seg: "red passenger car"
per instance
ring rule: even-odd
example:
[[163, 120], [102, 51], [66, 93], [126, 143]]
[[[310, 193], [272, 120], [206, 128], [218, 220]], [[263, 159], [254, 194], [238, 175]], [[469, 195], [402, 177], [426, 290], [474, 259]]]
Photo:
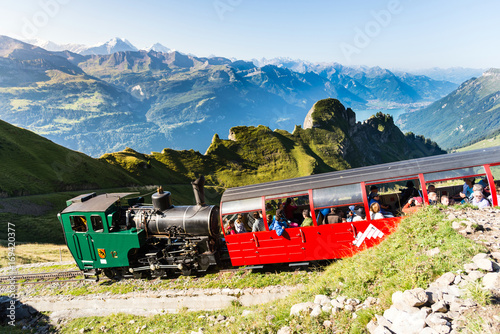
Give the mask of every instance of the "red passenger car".
[[[237, 219], [238, 213], [248, 229], [251, 224], [253, 213], [258, 211], [264, 219], [265, 231], [232, 234], [224, 235], [231, 261], [233, 266], [299, 262], [348, 257], [362, 250], [376, 245], [396, 229], [401, 219], [399, 215], [404, 204], [401, 200], [404, 192], [399, 188], [413, 184], [426, 205], [429, 205], [427, 189], [430, 184], [435, 185], [438, 196], [452, 196], [460, 193], [463, 188], [461, 179], [470, 178], [473, 182], [482, 183], [491, 195], [491, 205], [499, 206], [495, 181], [500, 179], [500, 147], [442, 155], [352, 169], [260, 184], [227, 189], [221, 198], [221, 224], [224, 232], [226, 222]], [[266, 217], [269, 213], [273, 218], [277, 210], [281, 209], [288, 198], [292, 199], [292, 203], [298, 227], [287, 227], [280, 236], [275, 230], [270, 230], [270, 222]], [[379, 203], [387, 205], [395, 217], [379, 219], [372, 219], [369, 214], [370, 188], [380, 191]], [[362, 207], [367, 214], [363, 220], [347, 221], [346, 212], [353, 207]], [[310, 209], [313, 226], [301, 227], [301, 209]], [[324, 209], [331, 209], [327, 216], [320, 212]]]

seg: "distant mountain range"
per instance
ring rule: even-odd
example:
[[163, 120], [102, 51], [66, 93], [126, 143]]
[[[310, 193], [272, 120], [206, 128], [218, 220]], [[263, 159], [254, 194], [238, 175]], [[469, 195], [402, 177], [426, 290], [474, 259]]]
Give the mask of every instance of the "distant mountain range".
[[447, 96], [420, 110], [414, 112], [401, 115], [398, 124], [403, 131], [412, 131], [433, 139], [443, 148], [448, 149], [461, 147], [496, 134], [500, 129], [500, 69], [489, 69], [480, 77], [471, 79], [465, 82]]
[[31, 130], [67, 147], [95, 156], [123, 149], [128, 146], [140, 151], [160, 151], [164, 148], [205, 150], [214, 133], [227, 134], [230, 128], [236, 125], [262, 125], [291, 131], [315, 102], [328, 97], [336, 98], [349, 107], [366, 110], [369, 106], [397, 106], [432, 102], [453, 90], [458, 85], [408, 73], [396, 73], [377, 67], [346, 67], [339, 64], [301, 64], [286, 62], [258, 66], [251, 62], [218, 57], [202, 58], [171, 51], [161, 45], [153, 45], [149, 51], [139, 50], [125, 40], [117, 38], [97, 46], [63, 51], [51, 51], [4, 36], [0, 40], [0, 117], [8, 122]]

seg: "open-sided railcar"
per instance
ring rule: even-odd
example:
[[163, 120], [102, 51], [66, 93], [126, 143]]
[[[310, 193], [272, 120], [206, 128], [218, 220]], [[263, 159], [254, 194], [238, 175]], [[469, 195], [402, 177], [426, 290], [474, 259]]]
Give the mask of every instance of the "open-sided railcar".
[[[492, 196], [492, 205], [499, 206], [494, 178], [500, 179], [500, 147], [435, 156], [327, 173], [228, 189], [224, 193], [221, 200], [220, 217], [222, 231], [224, 231], [224, 222], [228, 217], [260, 211], [264, 219], [265, 231], [224, 235], [230, 258], [234, 266], [307, 261], [349, 257], [363, 249], [371, 247], [379, 243], [397, 227], [401, 217], [371, 220], [368, 213], [365, 220], [356, 222], [344, 222], [333, 224], [318, 224], [317, 211], [324, 208], [344, 208], [351, 205], [363, 206], [366, 213], [369, 212], [368, 196], [372, 185], [399, 185], [410, 180], [419, 186], [424, 202], [429, 205], [427, 187], [430, 183], [437, 184], [439, 194], [452, 194], [460, 190], [461, 186], [450, 185], [445, 182], [467, 177], [482, 178], [488, 183]], [[309, 208], [312, 214], [313, 226], [307, 227], [286, 228], [284, 233], [279, 237], [275, 231], [269, 229], [269, 223], [265, 214], [274, 209], [268, 204], [283, 201], [287, 198], [294, 198], [302, 200], [303, 207]], [[382, 196], [382, 202], [398, 202], [398, 192]], [[400, 208], [393, 206], [393, 211]]]

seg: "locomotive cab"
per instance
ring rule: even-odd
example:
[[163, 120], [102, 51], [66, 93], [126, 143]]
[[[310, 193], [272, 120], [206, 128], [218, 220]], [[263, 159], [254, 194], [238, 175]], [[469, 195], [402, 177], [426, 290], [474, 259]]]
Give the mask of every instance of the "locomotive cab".
[[216, 265], [215, 253], [218, 243], [219, 212], [218, 207], [203, 204], [203, 195], [198, 183], [192, 186], [197, 189], [197, 205], [185, 206], [173, 206], [171, 200], [171, 195], [160, 188], [152, 197], [154, 205], [145, 205], [136, 200], [132, 200], [125, 206], [120, 206], [120, 199], [133, 193], [118, 193], [97, 195], [93, 193], [81, 195], [67, 201], [67, 207], [58, 215], [68, 247], [79, 268], [86, 273], [98, 275], [102, 272], [110, 278], [128, 275], [136, 277], [147, 276], [165, 276], [172, 272], [178, 272], [187, 275], [195, 271], [205, 271], [212, 265]]

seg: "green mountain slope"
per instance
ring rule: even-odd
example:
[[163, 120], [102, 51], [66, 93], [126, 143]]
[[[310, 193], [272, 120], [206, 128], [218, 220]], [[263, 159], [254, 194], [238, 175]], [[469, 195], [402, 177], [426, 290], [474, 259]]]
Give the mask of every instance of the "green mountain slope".
[[255, 127], [240, 126], [231, 128], [228, 139], [221, 139], [216, 133], [205, 155], [192, 151], [177, 151], [166, 149], [161, 152], [147, 155], [128, 152], [120, 152], [104, 155], [101, 159], [121, 167], [141, 178], [173, 171], [192, 179], [200, 174], [204, 174], [209, 182], [226, 187], [230, 187], [302, 176], [355, 167], [445, 153], [433, 142], [423, 137], [410, 134], [404, 135], [394, 124], [392, 117], [380, 113], [363, 123], [356, 123], [354, 111], [347, 109], [336, 99], [325, 99], [317, 102], [306, 117], [303, 128], [298, 125], [292, 133], [282, 130], [273, 130], [262, 125]]
[[448, 149], [468, 145], [495, 132], [500, 129], [500, 69], [490, 69], [477, 79], [472, 79], [462, 84], [458, 89], [427, 107], [412, 113], [402, 114], [398, 122], [402, 130], [420, 133], [434, 140], [443, 148]]
[[131, 176], [122, 169], [99, 160], [91, 158], [84, 154], [67, 149], [27, 130], [16, 127], [0, 120], [0, 168], [1, 172], [0, 189], [0, 197], [34, 194], [39, 193], [48, 193], [58, 191], [90, 189], [138, 184], [140, 181]]

